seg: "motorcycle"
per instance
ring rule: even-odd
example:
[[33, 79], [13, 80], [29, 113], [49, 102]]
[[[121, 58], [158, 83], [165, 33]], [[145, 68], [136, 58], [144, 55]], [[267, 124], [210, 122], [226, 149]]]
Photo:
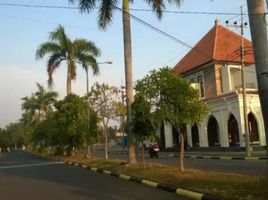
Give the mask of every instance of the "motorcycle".
[[154, 144], [156, 145], [152, 145], [149, 149], [149, 152], [150, 158], [157, 157], [155, 158], [159, 158], [160, 147], [159, 149], [158, 145]]

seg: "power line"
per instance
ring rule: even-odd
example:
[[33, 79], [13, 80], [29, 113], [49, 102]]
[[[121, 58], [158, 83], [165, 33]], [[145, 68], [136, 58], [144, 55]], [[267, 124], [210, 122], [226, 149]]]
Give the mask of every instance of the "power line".
[[[38, 8], [57, 9], [75, 10], [79, 10], [80, 8], [81, 7], [69, 6], [65, 6], [47, 5], [38, 5], [28, 4], [10, 3], [0, 3], [0, 6], [19, 7], [34, 8]], [[178, 14], [183, 14], [202, 15], [217, 15], [234, 16], [239, 15], [239, 13], [229, 12], [217, 12], [199, 11], [178, 11], [164, 10], [161, 12], [165, 13]], [[154, 12], [154, 10], [150, 9], [132, 8], [128, 9], [133, 11], [150, 12]], [[245, 15], [257, 15], [259, 14], [251, 13], [253, 14], [247, 13], [242, 14]], [[98, 7], [95, 7], [95, 9], [98, 9]]]
[[133, 19], [145, 26], [151, 29], [172, 40], [186, 47], [196, 51], [206, 56], [207, 56], [211, 57], [208, 54], [195, 48], [192, 46], [182, 41], [167, 33], [146, 22], [135, 16], [131, 14], [116, 6], [113, 7], [122, 12], [128, 13], [129, 16]]

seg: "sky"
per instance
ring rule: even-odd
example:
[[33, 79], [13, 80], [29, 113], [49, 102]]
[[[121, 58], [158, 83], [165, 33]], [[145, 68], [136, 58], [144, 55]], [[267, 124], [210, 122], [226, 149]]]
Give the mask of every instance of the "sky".
[[[59, 24], [64, 26], [67, 34], [71, 39], [82, 38], [92, 41], [95, 45], [101, 49], [102, 55], [96, 59], [100, 62], [113, 60], [113, 64], [109, 65], [100, 65], [100, 76], [94, 77], [90, 73], [90, 85], [97, 81], [120, 87], [124, 82], [124, 62], [123, 47], [122, 20], [120, 11], [115, 11], [112, 22], [105, 31], [99, 29], [97, 22], [98, 12], [95, 10], [88, 14], [81, 14], [78, 10], [72, 9], [61, 9], [35, 8], [1, 5], [2, 4], [20, 4], [52, 6], [73, 6], [66, 0], [0, 0], [0, 96], [0, 127], [4, 127], [11, 122], [16, 122], [20, 117], [22, 112], [21, 109], [22, 97], [29, 96], [37, 90], [36, 83], [47, 86], [46, 59], [36, 60], [35, 55], [36, 50], [41, 43], [48, 41], [49, 32], [53, 31]], [[188, 44], [193, 47], [214, 25], [216, 18], [224, 25], [226, 20], [232, 22], [240, 20], [240, 6], [244, 6], [245, 13], [247, 11], [246, 4], [246, 0], [184, 0], [179, 8], [175, 6], [166, 6], [166, 10], [173, 11], [200, 12], [211, 12], [219, 14], [193, 14], [165, 13], [161, 21], [151, 11], [139, 11], [131, 10], [132, 14], [159, 29]], [[133, 65], [133, 81], [143, 78], [151, 70], [166, 66], [173, 67], [190, 49], [158, 33], [131, 19], [132, 43]], [[66, 78], [67, 74], [66, 65], [63, 63], [55, 73], [54, 78], [55, 85], [53, 89], [60, 94], [60, 99], [66, 95]], [[77, 78], [73, 83], [73, 93], [80, 95], [84, 95], [86, 90], [86, 78], [81, 66], [77, 68]], [[136, 0], [129, 6], [133, 9], [151, 9], [144, 1]], [[245, 32], [246, 37], [250, 39], [249, 31], [247, 28]], [[235, 13], [235, 15], [223, 15], [218, 13]], [[239, 30], [232, 28], [232, 30], [239, 33]], [[118, 1], [120, 6], [122, 1]], [[248, 21], [247, 17], [243, 20]]]

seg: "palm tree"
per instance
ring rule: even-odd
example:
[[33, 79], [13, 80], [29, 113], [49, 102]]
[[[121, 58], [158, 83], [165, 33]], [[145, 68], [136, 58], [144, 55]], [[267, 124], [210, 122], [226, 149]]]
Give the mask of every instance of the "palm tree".
[[36, 58], [38, 59], [42, 58], [46, 55], [50, 55], [47, 64], [47, 70], [49, 79], [48, 80], [48, 86], [52, 88], [53, 82], [53, 78], [52, 76], [55, 71], [60, 65], [65, 60], [67, 64], [67, 95], [71, 94], [71, 83], [76, 77], [76, 72], [77, 64], [81, 64], [83, 68], [88, 67], [86, 66], [91, 66], [94, 75], [99, 74], [99, 68], [96, 59], [96, 57], [100, 55], [100, 51], [93, 42], [83, 39], [75, 39], [73, 42], [66, 34], [63, 26], [59, 25], [55, 30], [56, 31], [51, 32], [49, 37], [49, 41], [41, 44], [38, 48], [36, 52]]
[[52, 105], [57, 102], [58, 93], [54, 91], [46, 91], [44, 87], [38, 83], [37, 82], [38, 91], [34, 94], [37, 100], [37, 102], [40, 112], [41, 117], [45, 118], [53, 109]]
[[29, 97], [27, 96], [22, 98], [23, 102], [22, 105], [22, 109], [26, 111], [23, 114], [23, 118], [27, 119], [30, 121], [35, 121], [39, 122], [46, 118], [46, 117], [50, 111], [51, 112], [53, 108], [53, 104], [57, 101], [58, 93], [53, 91], [46, 91], [44, 87], [38, 83], [37, 82], [38, 91], [33, 94]]
[[[124, 49], [125, 73], [126, 90], [127, 108], [127, 124], [131, 124], [131, 105], [133, 101], [133, 96], [132, 73], [132, 63], [131, 40], [131, 29], [130, 24], [129, 3], [134, 1], [132, 0], [122, 0], [122, 17], [123, 21]], [[79, 7], [82, 12], [88, 12], [92, 11], [95, 7], [98, 2], [99, 4], [99, 13], [98, 24], [101, 29], [105, 29], [112, 20], [113, 16], [113, 10], [118, 9], [117, 5], [118, 1], [114, 0], [69, 0], [69, 2], [73, 3], [77, 1], [79, 2]], [[166, 1], [162, 0], [145, 0], [145, 2], [149, 4], [155, 12], [158, 18], [161, 19], [163, 12], [165, 8], [165, 3], [174, 4], [180, 6], [182, 0], [170, 0]], [[129, 163], [131, 164], [136, 163], [135, 151], [133, 143], [133, 135], [130, 131], [129, 126], [128, 126], [127, 134], [128, 132], [129, 153]]]

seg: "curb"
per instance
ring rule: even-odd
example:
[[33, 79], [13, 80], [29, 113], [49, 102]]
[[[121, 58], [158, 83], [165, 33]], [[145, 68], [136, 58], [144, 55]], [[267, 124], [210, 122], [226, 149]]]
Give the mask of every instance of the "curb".
[[[184, 155], [184, 158], [195, 159], [206, 159], [223, 160], [268, 160], [268, 157], [266, 156], [252, 157], [234, 156], [217, 156], [199, 155]], [[123, 155], [128, 153], [123, 151], [122, 151], [119, 151], [115, 152], [109, 152], [109, 154], [114, 154]], [[179, 155], [177, 154], [172, 153], [166, 156], [164, 157], [179, 157]], [[103, 153], [100, 151], [96, 151], [97, 154]]]
[[197, 200], [222, 200], [224, 199], [216, 196], [214, 196], [205, 194], [192, 191], [181, 188], [176, 188], [176, 187], [165, 184], [160, 183], [149, 180], [143, 179], [138, 177], [125, 175], [126, 174], [121, 174], [115, 171], [111, 171], [88, 166], [83, 164], [78, 163], [59, 159], [55, 158], [47, 157], [46, 158], [55, 160], [56, 161], [61, 161], [66, 164], [91, 170], [91, 171], [100, 173], [112, 176], [119, 178], [123, 180], [129, 181], [137, 183], [144, 184], [144, 185], [160, 189], [169, 192], [175, 193], [178, 195], [190, 198]]
[[[184, 158], [199, 159], [206, 159], [223, 160], [268, 160], [268, 157], [267, 156], [255, 157], [249, 157], [233, 156], [235, 157], [229, 156], [206, 156], [190, 155], [185, 155]], [[179, 155], [172, 154], [174, 155], [171, 157], [179, 157]]]

